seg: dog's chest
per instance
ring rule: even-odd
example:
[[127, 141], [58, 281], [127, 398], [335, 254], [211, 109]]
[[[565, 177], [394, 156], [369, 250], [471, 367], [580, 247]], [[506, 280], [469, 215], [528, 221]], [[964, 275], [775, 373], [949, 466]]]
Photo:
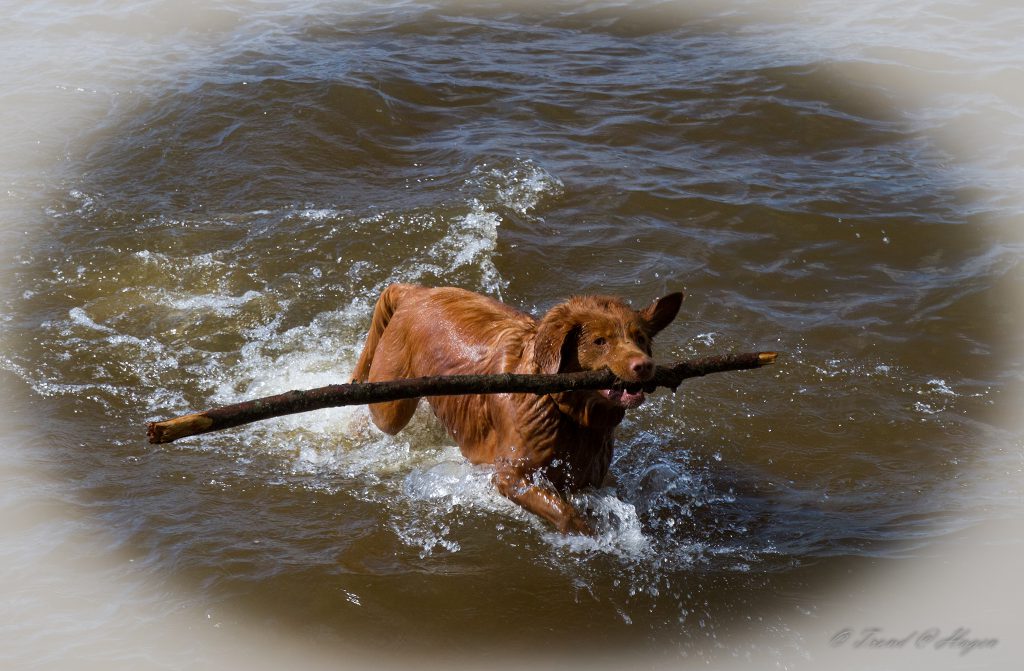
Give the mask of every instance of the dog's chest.
[[497, 397], [468, 395], [456, 397], [436, 397], [429, 400], [435, 414], [445, 426], [465, 457], [473, 463], [509, 463], [526, 472], [539, 472], [561, 491], [572, 491], [590, 486], [599, 487], [607, 475], [613, 452], [613, 427], [584, 427], [559, 411], [556, 404], [542, 398], [522, 396], [519, 401], [504, 403]]
[[588, 429], [576, 426], [571, 429], [562, 432], [553, 447], [553, 456], [544, 470], [545, 476], [559, 489], [565, 491], [573, 491], [589, 487], [599, 487], [607, 476], [614, 450], [613, 432], [609, 430]]

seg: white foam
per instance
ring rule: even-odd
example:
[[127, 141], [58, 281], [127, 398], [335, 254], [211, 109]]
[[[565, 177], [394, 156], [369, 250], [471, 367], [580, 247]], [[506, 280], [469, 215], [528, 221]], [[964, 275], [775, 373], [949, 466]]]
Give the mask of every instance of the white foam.
[[210, 311], [220, 316], [229, 316], [233, 314], [246, 304], [263, 296], [262, 292], [250, 290], [239, 296], [234, 296], [227, 294], [186, 294], [182, 292], [173, 292], [165, 290], [159, 290], [152, 294], [153, 301], [176, 310], [193, 312], [197, 311]]
[[439, 451], [437, 457], [438, 461], [424, 468], [411, 471], [405, 478], [403, 489], [406, 495], [413, 500], [443, 502], [445, 507], [468, 506], [493, 511], [504, 507], [504, 500], [499, 496], [491, 483], [492, 470], [488, 468], [474, 467], [463, 458], [456, 447], [449, 446]]
[[708, 332], [695, 335], [692, 339], [695, 342], [707, 347], [713, 346], [715, 342], [715, 336], [719, 334], [715, 332]]
[[955, 397], [959, 396], [948, 384], [945, 380], [939, 379], [930, 379], [927, 383], [932, 392], [941, 394], [947, 396]]
[[[309, 389], [346, 381], [350, 378], [361, 337], [352, 337], [355, 325], [364, 322], [368, 316], [369, 304], [355, 301], [342, 309], [317, 315], [309, 324], [278, 332], [280, 316], [270, 323], [243, 331], [249, 341], [240, 350], [241, 357], [229, 371], [219, 371], [213, 395], [215, 401], [222, 404], [281, 393], [295, 389]], [[359, 411], [356, 407], [330, 409], [279, 418], [275, 422], [278, 430], [304, 430], [311, 433], [327, 434], [347, 431], [358, 420]]]
[[309, 221], [322, 221], [340, 216], [342, 213], [335, 209], [331, 208], [307, 208], [299, 211], [298, 214], [303, 218]]
[[168, 258], [164, 255], [147, 250], [141, 250], [134, 253], [133, 256], [142, 260], [145, 262], [156, 262], [161, 258], [165, 259]]
[[[500, 217], [486, 209], [485, 205], [476, 199], [468, 202], [468, 212], [457, 216], [438, 218], [428, 217], [428, 228], [440, 228], [443, 232], [440, 238], [423, 248], [412, 249], [404, 262], [395, 267], [388, 282], [435, 283], [439, 280], [497, 296], [508, 283], [501, 276], [494, 263], [500, 223]], [[423, 225], [423, 217], [407, 217], [399, 215], [398, 222], [411, 225]]]
[[113, 329], [97, 323], [89, 317], [85, 310], [80, 307], [74, 307], [69, 310], [69, 317], [72, 323], [94, 330], [106, 333], [116, 333]]
[[220, 260], [216, 256], [224, 256], [226, 252], [209, 252], [183, 257], [173, 257], [164, 253], [147, 250], [139, 250], [132, 255], [145, 263], [154, 265], [164, 268], [179, 278], [182, 272], [200, 269], [208, 269], [216, 267], [227, 269], [231, 265], [227, 262]]
[[416, 519], [409, 523], [404, 524], [392, 523], [392, 529], [402, 542], [412, 547], [419, 548], [419, 557], [423, 559], [434, 554], [439, 551], [453, 553], [461, 550], [461, 544], [449, 537], [453, 527], [439, 519]]
[[555, 197], [563, 193], [565, 187], [561, 181], [546, 171], [532, 160], [519, 158], [509, 165], [492, 166], [484, 164], [474, 169], [468, 184], [484, 188], [483, 199], [506, 207], [524, 215], [535, 209], [546, 198]]
[[481, 285], [485, 291], [500, 295], [501, 290], [507, 283], [501, 276], [494, 263], [493, 256], [497, 246], [499, 218], [496, 214], [486, 211], [480, 201], [474, 201], [470, 213], [454, 221], [448, 240], [455, 255], [450, 257], [450, 266], [479, 268], [481, 275]]
[[648, 556], [651, 550], [650, 540], [644, 534], [638, 513], [634, 505], [619, 499], [612, 488], [603, 488], [595, 491], [579, 493], [571, 497], [571, 501], [585, 514], [595, 532], [595, 536], [566, 535], [550, 530], [545, 531], [544, 539], [554, 547], [581, 554], [608, 553], [635, 560]]

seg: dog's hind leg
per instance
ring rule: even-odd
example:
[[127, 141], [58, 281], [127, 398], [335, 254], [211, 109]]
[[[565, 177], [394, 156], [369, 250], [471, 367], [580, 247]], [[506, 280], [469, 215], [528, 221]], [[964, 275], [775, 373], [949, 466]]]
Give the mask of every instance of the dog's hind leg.
[[[401, 337], [389, 337], [388, 327], [398, 307], [400, 298], [411, 287], [394, 283], [384, 290], [376, 303], [365, 345], [353, 373], [352, 382], [371, 382], [403, 378], [408, 375], [406, 352], [402, 351]], [[415, 398], [368, 405], [373, 423], [384, 432], [394, 435], [407, 425], [416, 409], [419, 399]]]
[[[397, 434], [409, 423], [419, 402], [420, 398], [412, 398], [393, 401], [369, 404], [368, 406], [372, 420], [377, 427], [389, 435]], [[383, 372], [380, 376], [376, 375], [379, 371], [375, 368], [371, 373], [370, 381], [376, 381], [396, 379], [400, 377]]]
[[371, 320], [371, 324], [365, 344], [352, 375], [352, 382], [365, 382], [369, 380], [369, 374], [381, 339], [397, 308], [399, 299], [405, 287], [398, 284], [391, 284], [381, 294], [376, 303]]

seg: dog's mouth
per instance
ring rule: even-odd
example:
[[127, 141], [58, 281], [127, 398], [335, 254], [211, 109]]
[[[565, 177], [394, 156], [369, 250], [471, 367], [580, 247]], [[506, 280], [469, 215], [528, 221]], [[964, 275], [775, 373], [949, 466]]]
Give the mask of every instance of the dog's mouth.
[[628, 409], [640, 406], [645, 400], [645, 394], [643, 390], [639, 390], [632, 392], [622, 389], [606, 389], [600, 391], [601, 395], [612, 403]]

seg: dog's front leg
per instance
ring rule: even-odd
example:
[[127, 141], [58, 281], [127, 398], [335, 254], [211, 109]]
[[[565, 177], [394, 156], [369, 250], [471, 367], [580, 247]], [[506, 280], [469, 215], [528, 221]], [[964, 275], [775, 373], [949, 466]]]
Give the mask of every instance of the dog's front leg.
[[551, 487], [535, 484], [527, 480], [522, 474], [512, 470], [498, 470], [492, 480], [501, 494], [529, 511], [550, 522], [562, 533], [571, 533], [583, 535], [594, 535], [594, 531], [580, 512], [558, 492]]

